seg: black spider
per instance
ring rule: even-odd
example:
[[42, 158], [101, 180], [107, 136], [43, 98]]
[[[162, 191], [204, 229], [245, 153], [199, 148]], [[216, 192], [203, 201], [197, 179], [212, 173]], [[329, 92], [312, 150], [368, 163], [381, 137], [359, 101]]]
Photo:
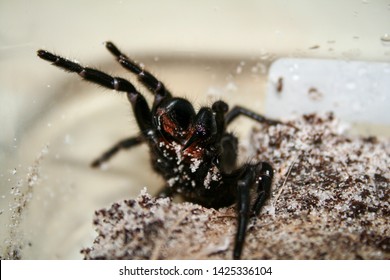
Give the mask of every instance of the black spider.
[[[83, 79], [107, 88], [127, 93], [128, 100], [131, 104], [140, 132], [138, 136], [127, 138], [119, 142], [92, 163], [93, 168], [98, 166], [109, 159], [121, 149], [128, 149], [142, 143], [148, 143], [151, 153], [151, 160], [154, 170], [163, 176], [167, 184], [159, 194], [161, 196], [170, 196], [179, 194], [186, 200], [211, 208], [217, 208], [229, 206], [237, 202], [238, 223], [233, 256], [236, 260], [240, 258], [245, 238], [248, 221], [252, 215], [258, 215], [262, 207], [269, 196], [273, 175], [273, 169], [270, 164], [264, 162], [252, 163], [247, 163], [240, 167], [236, 167], [238, 140], [233, 134], [226, 132], [226, 127], [239, 116], [243, 115], [259, 122], [263, 122], [273, 125], [280, 122], [267, 119], [260, 115], [241, 107], [237, 106], [229, 111], [227, 103], [218, 100], [209, 107], [202, 107], [197, 113], [189, 101], [183, 98], [173, 97], [163, 84], [152, 75], [119, 51], [113, 43], [107, 42], [105, 46], [122, 66], [131, 72], [137, 75], [139, 81], [154, 94], [154, 101], [150, 109], [144, 98], [129, 81], [119, 77], [114, 77], [95, 69], [85, 67], [44, 50], [37, 51], [39, 57], [66, 71], [78, 73]], [[254, 193], [255, 199], [250, 198]]]

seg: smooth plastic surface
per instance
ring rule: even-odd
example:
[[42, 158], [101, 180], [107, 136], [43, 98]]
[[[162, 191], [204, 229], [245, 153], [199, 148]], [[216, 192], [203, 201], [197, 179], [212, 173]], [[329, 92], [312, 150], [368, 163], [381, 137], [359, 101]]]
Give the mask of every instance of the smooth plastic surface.
[[296, 114], [333, 111], [342, 121], [390, 125], [390, 64], [386, 63], [319, 59], [305, 59], [283, 58], [274, 62], [270, 68], [266, 99], [266, 115], [276, 118], [286, 117], [292, 114]]

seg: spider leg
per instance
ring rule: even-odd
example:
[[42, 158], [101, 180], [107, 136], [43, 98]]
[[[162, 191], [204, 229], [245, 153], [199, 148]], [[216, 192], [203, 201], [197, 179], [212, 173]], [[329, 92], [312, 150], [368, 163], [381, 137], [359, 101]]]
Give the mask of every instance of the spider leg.
[[[234, 259], [238, 259], [240, 258], [246, 235], [247, 225], [251, 215], [253, 214], [257, 215], [260, 211], [267, 199], [269, 198], [273, 174], [273, 168], [267, 163], [261, 162], [254, 165], [250, 164], [244, 165], [243, 170], [237, 183], [237, 196], [238, 218], [238, 224], [233, 255]], [[250, 193], [250, 189], [257, 184], [257, 197], [252, 207], [251, 208]]]
[[266, 117], [262, 115], [240, 106], [234, 106], [227, 114], [226, 112], [225, 118], [226, 124], [230, 123], [239, 116], [243, 115], [252, 119], [258, 122], [267, 124], [272, 125], [282, 124], [282, 122], [275, 120], [267, 118]]
[[232, 134], [230, 133], [225, 133], [222, 137], [220, 142], [221, 144], [221, 148], [222, 150], [220, 158], [220, 167], [223, 172], [228, 174], [232, 172], [236, 167], [237, 159], [238, 141], [236, 137]]
[[253, 166], [247, 165], [243, 166], [244, 170], [237, 183], [237, 201], [238, 219], [238, 223], [236, 235], [235, 240], [235, 245], [233, 253], [233, 259], [240, 259], [241, 254], [245, 239], [247, 227], [250, 215], [250, 190], [251, 186], [255, 183], [255, 177], [254, 170]]
[[258, 164], [257, 177], [259, 181], [258, 185], [257, 194], [258, 196], [255, 201], [252, 208], [252, 213], [257, 216], [260, 212], [264, 204], [269, 197], [270, 196], [272, 180], [273, 176], [273, 169], [271, 165], [265, 162], [262, 162]]
[[155, 97], [153, 108], [155, 108], [163, 99], [172, 97], [171, 93], [167, 90], [163, 83], [157, 79], [154, 75], [142, 68], [136, 63], [125, 55], [111, 42], [106, 42], [106, 47], [110, 52], [110, 53], [116, 57], [116, 59], [124, 68], [137, 75], [138, 80], [153, 93], [154, 93]]
[[129, 149], [143, 142], [145, 138], [138, 136], [134, 137], [132, 137], [124, 139], [120, 141], [102, 154], [102, 155], [91, 163], [91, 166], [95, 168], [100, 166], [103, 163], [107, 161], [117, 153], [121, 150], [125, 149]]
[[219, 166], [222, 171], [227, 174], [231, 173], [236, 167], [237, 158], [238, 140], [234, 135], [230, 133], [226, 133], [226, 126], [225, 115], [228, 111], [228, 105], [220, 100], [213, 103], [212, 109], [215, 113], [216, 128], [216, 134], [214, 140], [216, 144], [215, 148], [218, 150], [219, 156]]
[[84, 79], [88, 81], [102, 86], [106, 88], [113, 89], [122, 92], [126, 92], [128, 99], [132, 106], [137, 123], [141, 131], [146, 138], [150, 137], [150, 132], [153, 128], [151, 112], [145, 98], [141, 95], [129, 81], [119, 77], [113, 77], [101, 71], [91, 68], [85, 67], [79, 64], [56, 55], [44, 50], [38, 50], [37, 54], [41, 58], [66, 71], [76, 73]]

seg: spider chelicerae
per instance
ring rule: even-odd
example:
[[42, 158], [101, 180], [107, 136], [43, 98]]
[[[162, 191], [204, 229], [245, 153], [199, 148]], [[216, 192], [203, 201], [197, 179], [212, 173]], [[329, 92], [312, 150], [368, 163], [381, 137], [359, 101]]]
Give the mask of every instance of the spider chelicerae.
[[229, 206], [236, 203], [238, 222], [233, 253], [233, 259], [240, 259], [245, 239], [248, 221], [253, 216], [258, 215], [264, 204], [269, 197], [273, 175], [273, 168], [268, 162], [246, 163], [241, 166], [237, 166], [237, 160], [238, 140], [233, 134], [226, 131], [227, 126], [239, 116], [243, 115], [258, 122], [274, 125], [281, 122], [265, 118], [261, 115], [239, 106], [235, 106], [230, 111], [227, 104], [221, 100], [213, 103], [211, 107], [202, 107], [196, 112], [190, 102], [184, 98], [174, 97], [161, 81], [125, 55], [111, 41], [104, 44], [108, 50], [124, 68], [136, 75], [138, 79], [154, 96], [153, 104], [149, 106], [144, 97], [129, 81], [119, 77], [113, 77], [96, 69], [85, 67], [79, 64], [44, 50], [37, 51], [39, 57], [68, 72], [75, 72], [85, 80], [117, 91], [126, 93], [133, 110], [140, 131], [138, 135], [121, 140], [92, 163], [92, 167], [97, 167], [108, 160], [120, 150], [134, 147], [145, 142], [149, 146], [152, 166], [165, 180], [166, 184], [158, 195], [164, 197], [179, 194], [187, 201], [193, 202], [209, 208], [219, 208]]

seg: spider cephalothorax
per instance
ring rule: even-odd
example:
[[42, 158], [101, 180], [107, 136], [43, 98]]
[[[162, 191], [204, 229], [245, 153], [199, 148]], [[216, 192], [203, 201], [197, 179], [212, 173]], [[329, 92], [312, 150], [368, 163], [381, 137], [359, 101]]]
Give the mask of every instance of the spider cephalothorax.
[[226, 128], [238, 115], [243, 115], [260, 122], [275, 124], [280, 122], [267, 119], [260, 115], [241, 107], [236, 106], [229, 111], [228, 105], [222, 101], [217, 101], [210, 107], [203, 107], [196, 112], [188, 100], [181, 98], [173, 97], [163, 84], [152, 75], [119, 51], [113, 43], [107, 42], [106, 47], [123, 67], [137, 75], [139, 81], [154, 94], [154, 100], [151, 108], [147, 103], [143, 95], [139, 93], [131, 83], [123, 78], [113, 77], [98, 70], [85, 67], [44, 50], [38, 50], [38, 56], [67, 71], [76, 73], [86, 80], [104, 87], [126, 93], [133, 110], [140, 131], [139, 135], [125, 139], [119, 142], [92, 163], [93, 168], [98, 166], [109, 159], [121, 149], [127, 149], [145, 142], [150, 148], [152, 165], [155, 171], [162, 175], [167, 183], [158, 196], [170, 196], [179, 194], [187, 200], [208, 207], [218, 208], [228, 206], [236, 202], [238, 221], [233, 258], [240, 258], [245, 238], [248, 221], [251, 216], [259, 214], [262, 207], [269, 196], [273, 174], [273, 168], [267, 163], [263, 162], [243, 164], [240, 168], [236, 166], [238, 141], [233, 134], [226, 132]]

